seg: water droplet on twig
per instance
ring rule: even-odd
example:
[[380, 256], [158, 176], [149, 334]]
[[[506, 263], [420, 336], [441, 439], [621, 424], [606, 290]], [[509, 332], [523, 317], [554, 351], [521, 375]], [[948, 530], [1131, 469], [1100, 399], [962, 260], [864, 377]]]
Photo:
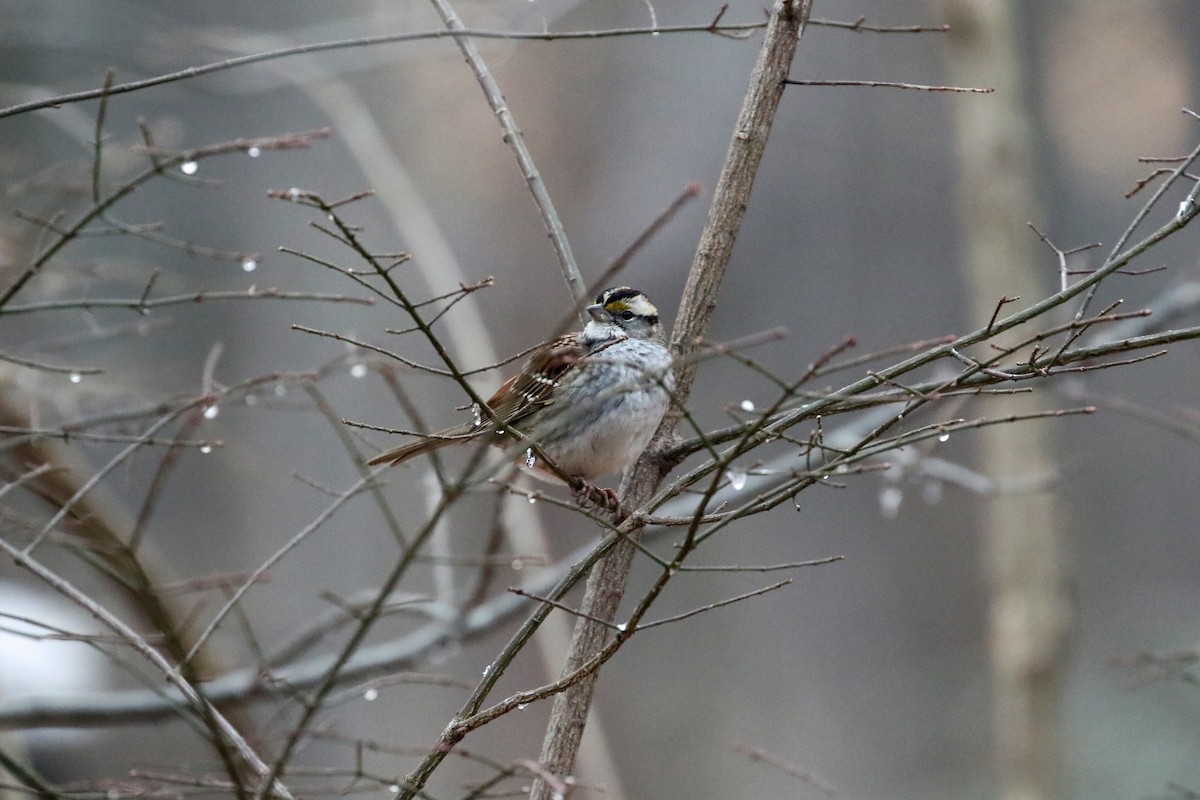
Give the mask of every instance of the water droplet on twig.
[[257, 260], [249, 257], [242, 260], [241, 265], [242, 269], [247, 273], [255, 271], [258, 265]]
[[82, 380], [82, 375], [76, 372], [72, 372], [69, 376], [69, 381], [74, 384], [79, 384]]
[[527, 468], [533, 468], [536, 464], [536, 457], [532, 449], [533, 448], [527, 448], [525, 460], [525, 464]]
[[726, 471], [726, 475], [734, 491], [740, 491], [745, 487], [747, 480], [747, 474], [745, 470], [740, 468], [731, 468]]
[[355, 363], [349, 370], [351, 376], [355, 378], [362, 378], [366, 376], [368, 372], [368, 369], [366, 365], [362, 363]]
[[371, 702], [377, 699], [379, 695], [379, 691], [375, 688], [369, 688], [364, 692], [363, 697], [364, 701]]
[[756, 407], [753, 401], [748, 399], [744, 399], [746, 400], [741, 401], [740, 406], [741, 410], [748, 412], [753, 412]]
[[204, 418], [210, 420], [215, 419], [219, 413], [219, 408], [215, 403], [206, 407], [203, 412]]
[[180, 171], [186, 175], [194, 175], [198, 169], [198, 163], [192, 159], [181, 163], [180, 166]]
[[260, 156], [262, 152], [261, 148], [257, 146], [251, 146], [246, 150], [247, 155], [252, 158], [256, 158]]

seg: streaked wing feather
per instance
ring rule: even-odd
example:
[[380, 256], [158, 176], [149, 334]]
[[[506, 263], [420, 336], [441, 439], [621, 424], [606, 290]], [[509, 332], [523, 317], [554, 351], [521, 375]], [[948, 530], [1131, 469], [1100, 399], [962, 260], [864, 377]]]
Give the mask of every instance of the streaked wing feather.
[[[587, 352], [580, 346], [578, 334], [567, 334], [534, 352], [519, 372], [503, 384], [487, 402], [503, 424], [515, 424], [537, 409], [553, 402], [554, 387], [563, 374], [573, 367]], [[481, 431], [490, 427], [490, 423], [485, 422], [476, 427]]]

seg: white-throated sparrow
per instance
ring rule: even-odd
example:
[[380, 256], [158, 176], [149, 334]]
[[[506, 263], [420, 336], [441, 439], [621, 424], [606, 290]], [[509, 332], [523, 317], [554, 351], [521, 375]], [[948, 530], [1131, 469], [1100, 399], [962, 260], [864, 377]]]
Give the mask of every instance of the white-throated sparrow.
[[[487, 402], [495, 420], [484, 413], [474, 422], [450, 428], [371, 459], [368, 464], [398, 464], [415, 456], [450, 445], [488, 437], [495, 446], [515, 446], [522, 440], [503, 431], [514, 428], [534, 443], [562, 472], [590, 483], [599, 477], [624, 470], [643, 452], [667, 408], [673, 383], [670, 353], [663, 342], [657, 309], [642, 292], [624, 286], [604, 290], [586, 310], [591, 318], [582, 331], [566, 334], [535, 349], [518, 374], [506, 381]], [[549, 474], [533, 457], [526, 465]]]

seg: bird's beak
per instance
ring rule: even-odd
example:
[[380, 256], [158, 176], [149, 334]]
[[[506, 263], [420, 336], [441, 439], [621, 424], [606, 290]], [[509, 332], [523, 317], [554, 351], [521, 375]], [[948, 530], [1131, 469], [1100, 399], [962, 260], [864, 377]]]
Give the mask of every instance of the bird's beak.
[[585, 309], [592, 318], [593, 319], [598, 322], [603, 322], [607, 317], [607, 313], [603, 305], [599, 304], [594, 304], [586, 307]]

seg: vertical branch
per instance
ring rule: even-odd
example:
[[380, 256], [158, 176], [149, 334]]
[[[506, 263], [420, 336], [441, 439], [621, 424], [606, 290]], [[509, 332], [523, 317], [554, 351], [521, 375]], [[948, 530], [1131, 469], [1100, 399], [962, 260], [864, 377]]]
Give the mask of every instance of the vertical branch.
[[[995, 760], [1002, 796], [1008, 800], [1048, 800], [1065, 796], [1062, 737], [1061, 696], [1071, 609], [1061, 562], [1063, 510], [1051, 492], [993, 497], [987, 504], [982, 516], [985, 576], [989, 590]], [[1024, 100], [1016, 30], [1017, 3], [1006, 0], [944, 0], [951, 27], [949, 55], [955, 81], [993, 84], [998, 90], [987, 102], [956, 103], [965, 273], [975, 320], [987, 320], [1002, 297], [1017, 295], [1041, 296], [1048, 275], [1039, 275], [1037, 244], [1024, 225], [1035, 213], [1032, 121]], [[1052, 473], [1054, 457], [1050, 423], [1030, 421], [1022, 425], [980, 430], [978, 456], [981, 472], [997, 477]], [[1031, 411], [1028, 401], [1011, 396], [993, 399], [992, 412], [1001, 415]]]
[[677, 313], [671, 344], [677, 363], [675, 369], [676, 393], [681, 399], [689, 396], [696, 363], [691, 357], [716, 305], [716, 297], [732, 254], [736, 237], [745, 214], [751, 191], [800, 36], [811, 9], [812, 0], [784, 0], [773, 7], [763, 43], [712, 200], [706, 225], [702, 233]]
[[[540, 212], [558, 257], [563, 276], [572, 295], [572, 303], [578, 307], [586, 292], [586, 286], [581, 277], [562, 224], [542, 178], [536, 167], [520, 130], [498, 84], [488, 69], [472, 39], [464, 35], [454, 37], [459, 48], [475, 75], [504, 132], [504, 140], [513, 149], [522, 172]], [[466, 27], [448, 0], [431, 0], [447, 28], [453, 31], [465, 31]], [[585, 315], [580, 311], [580, 320], [586, 322]]]
[[[774, 5], [709, 212], [680, 305], [671, 345], [676, 358], [676, 399], [686, 403], [695, 370], [688, 357], [696, 348], [715, 306], [715, 298], [728, 265], [753, 184], [804, 23], [811, 8], [811, 0], [783, 0]], [[630, 540], [622, 539], [590, 573], [563, 675], [572, 674], [604, 647], [616, 612], [623, 595], [635, 549]], [[539, 761], [549, 775], [570, 775], [583, 734], [597, 676], [595, 671], [555, 697]], [[657, 459], [645, 455], [626, 477], [622, 487], [625, 507], [635, 507], [648, 499], [668, 468]], [[537, 776], [530, 794], [531, 800], [549, 800], [555, 792], [546, 780]], [[671, 413], [660, 428], [655, 441], [671, 437], [678, 417]]]

